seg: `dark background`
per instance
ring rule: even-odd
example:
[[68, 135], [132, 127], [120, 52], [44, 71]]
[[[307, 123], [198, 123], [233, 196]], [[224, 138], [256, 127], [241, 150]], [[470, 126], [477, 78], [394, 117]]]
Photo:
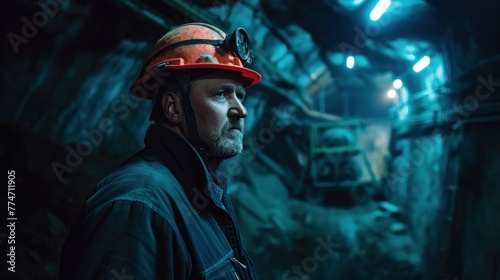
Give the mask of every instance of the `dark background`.
[[[2, 262], [2, 279], [57, 279], [60, 250], [73, 220], [85, 198], [98, 181], [141, 147], [148, 124], [150, 103], [130, 97], [128, 89], [139, 73], [144, 57], [152, 44], [173, 26], [190, 21], [204, 21], [220, 27], [228, 33], [240, 25], [249, 32], [255, 56], [252, 67], [264, 75], [261, 83], [249, 89], [245, 102], [248, 110], [245, 152], [220, 168], [232, 179], [229, 190], [238, 212], [244, 241], [262, 279], [500, 279], [500, 220], [500, 184], [497, 178], [500, 168], [499, 40], [500, 2], [491, 0], [467, 1], [420, 0], [394, 1], [378, 22], [369, 21], [369, 14], [377, 2], [370, 0], [254, 1], [169, 1], [165, 0], [41, 1], [4, 1], [1, 10], [1, 49], [0, 154], [4, 171], [15, 169], [16, 273], [8, 272], [6, 261]], [[323, 262], [313, 256], [319, 238], [335, 240], [340, 246]], [[431, 57], [431, 64], [419, 73], [412, 71], [413, 64], [424, 55]], [[404, 81], [393, 100], [385, 95], [397, 77]], [[7, 227], [0, 230], [3, 261], [7, 253]], [[355, 67], [347, 69], [344, 62], [349, 54], [355, 57]], [[7, 205], [7, 186], [5, 182], [1, 204]], [[284, 275], [298, 265], [304, 273]], [[6, 222], [7, 208], [2, 206], [1, 217]]]

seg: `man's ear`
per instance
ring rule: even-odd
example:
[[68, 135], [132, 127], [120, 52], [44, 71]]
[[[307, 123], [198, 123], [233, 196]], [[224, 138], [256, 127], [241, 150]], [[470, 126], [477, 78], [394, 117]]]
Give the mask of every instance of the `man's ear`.
[[183, 116], [182, 115], [182, 108], [180, 98], [174, 93], [170, 92], [166, 92], [163, 97], [162, 100], [162, 105], [163, 113], [168, 120], [173, 124], [180, 124], [182, 120]]

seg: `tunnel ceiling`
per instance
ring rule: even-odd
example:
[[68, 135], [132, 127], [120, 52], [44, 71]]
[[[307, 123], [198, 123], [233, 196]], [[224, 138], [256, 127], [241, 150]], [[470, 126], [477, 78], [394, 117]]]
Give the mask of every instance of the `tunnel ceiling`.
[[[433, 84], [450, 88], [479, 62], [497, 55], [500, 45], [496, 39], [500, 24], [500, 1], [486, 0], [473, 1], [463, 0], [394, 0], [385, 14], [375, 23], [368, 16], [379, 0], [190, 0], [114, 0], [92, 1], [74, 0], [61, 7], [62, 13], [50, 20], [48, 25], [40, 29], [41, 35], [20, 46], [22, 52], [14, 58], [10, 52], [4, 52], [5, 59], [21, 69], [22, 59], [29, 64], [31, 60], [54, 54], [54, 49], [58, 50], [53, 60], [57, 69], [67, 69], [80, 54], [96, 57], [124, 48], [124, 57], [131, 57], [137, 65], [145, 55], [148, 47], [169, 28], [188, 21], [204, 21], [219, 26], [227, 32], [241, 25], [250, 32], [256, 62], [251, 66], [263, 74], [263, 92], [271, 90], [282, 97], [317, 110], [346, 117], [387, 118], [388, 112], [393, 105], [385, 96], [395, 78], [405, 77], [410, 94], [416, 93]], [[3, 20], [9, 23], [2, 26], [6, 34], [12, 31], [19, 33], [22, 25], [21, 17], [34, 14], [41, 8], [34, 2], [25, 0], [16, 2], [5, 13]], [[436, 77], [417, 75], [411, 70], [414, 63], [424, 55], [439, 55], [438, 63], [444, 65], [440, 71], [445, 78], [432, 82]], [[356, 59], [353, 69], [346, 68], [346, 59], [350, 54]], [[130, 76], [138, 75], [129, 71], [126, 75], [116, 78], [129, 81]], [[8, 40], [4, 40], [6, 50], [13, 51]]]
[[[360, 107], [379, 102], [378, 96], [385, 94], [395, 78], [409, 75], [413, 64], [425, 55], [434, 54], [450, 56], [446, 46], [453, 45], [455, 55], [460, 56], [472, 49], [475, 53], [471, 60], [487, 57], [497, 52], [498, 43], [493, 43], [492, 30], [497, 30], [500, 25], [494, 11], [499, 11], [500, 5], [498, 1], [480, 1], [406, 0], [392, 1], [388, 11], [375, 23], [368, 18], [378, 0], [310, 0], [306, 2], [295, 0], [254, 0], [238, 1], [208, 0], [192, 1], [195, 12], [186, 13], [186, 8], [182, 1], [147, 0], [143, 2], [162, 17], [166, 17], [175, 23], [179, 23], [192, 20], [212, 19], [227, 29], [239, 25], [251, 30], [251, 35], [259, 32], [258, 25], [264, 23], [269, 29], [263, 32], [272, 32], [276, 38], [286, 45], [286, 52], [294, 56], [293, 63], [286, 64], [286, 58], [272, 59], [284, 49], [275, 47], [276, 40], [268, 40], [266, 36], [254, 37], [254, 47], [279, 68], [307, 87], [313, 83], [317, 83], [312, 88], [321, 90], [310, 92], [312, 99], [319, 91], [331, 96], [325, 110], [336, 113], [342, 105], [340, 95], [344, 92], [352, 96], [352, 101]], [[392, 103], [378, 105], [379, 113], [373, 116], [385, 117], [385, 113]], [[346, 57], [352, 54], [356, 61], [353, 69], [346, 69]], [[324, 71], [323, 67], [328, 69], [328, 78], [317, 79]], [[312, 40], [313, 46], [309, 47], [306, 40]], [[290, 68], [303, 68], [301, 73]], [[201, 17], [191, 17], [201, 12]], [[460, 76], [460, 70], [454, 73]], [[368, 111], [361, 108], [360, 112]]]

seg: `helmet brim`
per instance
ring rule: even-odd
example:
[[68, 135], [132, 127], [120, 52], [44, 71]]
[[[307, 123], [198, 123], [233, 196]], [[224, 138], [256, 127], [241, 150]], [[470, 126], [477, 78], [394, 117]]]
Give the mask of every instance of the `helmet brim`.
[[[246, 68], [223, 64], [207, 63], [195, 63], [197, 64], [179, 65], [165, 66], [162, 70], [162, 72], [178, 71], [187, 70], [203, 69], [226, 70], [231, 71], [239, 73], [242, 77], [242, 84], [244, 88], [252, 86], [258, 83], [262, 79], [261, 75], [257, 72], [253, 70]], [[137, 79], [131, 88], [132, 94], [137, 95], [133, 89], [138, 86], [146, 84], [146, 80], [147, 81], [154, 77], [150, 74], [146, 74], [141, 76], [141, 78]], [[143, 95], [138, 97], [144, 97]]]

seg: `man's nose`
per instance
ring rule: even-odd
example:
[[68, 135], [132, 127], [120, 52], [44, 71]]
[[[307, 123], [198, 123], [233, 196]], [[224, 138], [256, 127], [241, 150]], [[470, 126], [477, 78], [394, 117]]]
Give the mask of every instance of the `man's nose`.
[[235, 99], [232, 100], [230, 110], [229, 108], [228, 117], [230, 117], [245, 118], [247, 115], [247, 111], [240, 99], [235, 98]]

